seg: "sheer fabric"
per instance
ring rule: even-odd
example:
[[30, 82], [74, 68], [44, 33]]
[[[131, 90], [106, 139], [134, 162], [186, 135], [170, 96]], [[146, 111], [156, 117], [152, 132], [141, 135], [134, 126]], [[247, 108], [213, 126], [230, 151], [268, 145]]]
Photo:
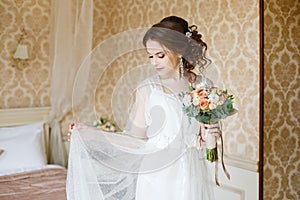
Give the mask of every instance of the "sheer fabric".
[[[51, 163], [59, 164], [65, 166], [67, 163], [67, 155], [62, 141], [61, 134], [60, 123], [64, 116], [70, 111], [72, 104], [72, 90], [76, 73], [81, 63], [91, 50], [92, 44], [92, 30], [93, 0], [55, 0], [50, 2], [52, 3], [50, 43], [50, 65], [52, 68], [51, 95], [50, 99], [51, 103], [51, 111], [48, 119], [51, 129], [51, 136], [50, 140], [51, 152]], [[81, 77], [85, 76], [83, 73]]]
[[211, 176], [207, 167], [203, 149], [200, 149], [197, 136], [200, 128], [198, 122], [188, 118], [182, 113], [181, 104], [176, 94], [168, 94], [163, 91], [159, 83], [158, 76], [154, 76], [141, 83], [137, 89], [135, 107], [132, 111], [125, 132], [113, 133], [108, 133], [92, 127], [81, 124], [76, 127], [71, 138], [67, 184], [67, 193], [68, 199], [97, 199], [108, 200], [112, 199], [125, 200], [145, 200], [149, 199], [164, 200], [168, 199], [189, 200], [209, 200], [214, 199], [212, 188]]

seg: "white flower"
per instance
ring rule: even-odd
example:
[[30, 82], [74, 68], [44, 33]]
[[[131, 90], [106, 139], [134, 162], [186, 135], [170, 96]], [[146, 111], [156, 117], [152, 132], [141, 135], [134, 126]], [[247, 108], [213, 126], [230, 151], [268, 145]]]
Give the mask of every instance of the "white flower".
[[209, 103], [209, 109], [212, 110], [216, 108], [216, 104], [211, 103], [210, 105]]
[[184, 95], [183, 100], [182, 101], [184, 106], [190, 106], [191, 104], [191, 96], [189, 95]]
[[211, 103], [216, 105], [217, 103], [218, 105], [219, 99], [219, 95], [215, 93], [210, 93], [208, 96], [208, 98]]
[[112, 125], [109, 129], [110, 131], [115, 132], [116, 131], [115, 126]]
[[218, 105], [222, 105], [226, 100], [226, 97], [223, 95], [222, 94], [219, 98], [219, 100]]
[[200, 98], [198, 97], [194, 97], [192, 101], [193, 101], [193, 105], [197, 106], [199, 104]]
[[197, 90], [198, 88], [201, 89], [203, 88], [204, 84], [202, 82], [196, 85]]
[[200, 83], [196, 85], [196, 88], [200, 89], [204, 89], [208, 88], [208, 87], [205, 81], [201, 81]]
[[96, 126], [98, 125], [98, 121], [93, 121], [93, 126], [97, 127]]

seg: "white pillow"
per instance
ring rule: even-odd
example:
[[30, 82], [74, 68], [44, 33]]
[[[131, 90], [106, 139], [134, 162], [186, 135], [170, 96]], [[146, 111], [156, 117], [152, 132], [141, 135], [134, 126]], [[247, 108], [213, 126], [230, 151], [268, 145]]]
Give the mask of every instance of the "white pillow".
[[0, 128], [0, 149], [3, 149], [4, 151], [0, 157], [0, 171], [3, 171], [19, 169], [42, 166], [47, 164], [47, 159], [45, 145], [44, 135], [43, 122], [31, 124], [21, 126], [11, 127], [4, 127]]

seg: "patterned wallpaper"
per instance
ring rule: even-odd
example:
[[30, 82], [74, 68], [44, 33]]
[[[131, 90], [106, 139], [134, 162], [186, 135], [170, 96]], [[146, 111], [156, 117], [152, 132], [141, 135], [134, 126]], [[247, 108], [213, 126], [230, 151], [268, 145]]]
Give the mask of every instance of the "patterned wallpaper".
[[[96, 0], [95, 4], [94, 17], [94, 46], [114, 34], [131, 29], [148, 27], [162, 18], [169, 15], [177, 15], [187, 19], [192, 24], [197, 25], [209, 47], [208, 55], [213, 61], [210, 74], [219, 75], [210, 77], [217, 83], [230, 89], [232, 93], [237, 94], [236, 106], [239, 110], [238, 114], [224, 121], [224, 132], [226, 147], [226, 154], [239, 159], [246, 159], [254, 162], [258, 161], [258, 141], [259, 73], [259, 35], [258, 31], [259, 23], [259, 11], [258, 0], [253, 0], [244, 2], [235, 0], [220, 1], [216, 0], [210, 1], [193, 0], [189, 1], [176, 0], [162, 1], [157, 0], [151, 1], [134, 1]], [[0, 37], [2, 49], [7, 49], [1, 52], [0, 84], [1, 88], [1, 108], [14, 107], [28, 107], [49, 105], [50, 85], [50, 70], [48, 65], [49, 29], [48, 23], [50, 14], [50, 7], [51, 1], [30, 0], [26, 1], [17, 0], [11, 1], [5, 0], [0, 3], [1, 16], [1, 28], [3, 32]], [[11, 67], [10, 51], [16, 48], [18, 37], [23, 26], [28, 34], [23, 42], [28, 45], [30, 56], [27, 67], [22, 70]], [[140, 54], [139, 55], [122, 61], [120, 65], [118, 60], [108, 73], [112, 80], [116, 79], [127, 70], [121, 66], [137, 66], [135, 64], [148, 62], [147, 57]], [[112, 88], [113, 80], [101, 88], [103, 93], [98, 94], [102, 106], [109, 107], [105, 102], [103, 94], [107, 94], [106, 88]], [[67, 121], [71, 120], [71, 116], [67, 116]]]
[[[258, 150], [259, 60], [259, 19], [258, 0], [241, 1], [237, 0], [220, 0], [203, 1], [195, 0], [141, 1], [95, 0], [94, 21], [94, 35], [93, 40], [94, 46], [114, 34], [140, 27], [148, 27], [165, 16], [172, 14], [182, 16], [192, 23], [197, 24], [209, 46], [209, 56], [217, 67], [211, 69], [211, 74], [217, 74], [214, 80], [225, 85], [237, 96], [236, 104], [239, 110], [239, 114], [224, 122], [225, 130], [226, 154], [239, 159], [249, 160], [254, 162], [258, 161]], [[299, 33], [300, 15], [299, 1], [286, 1], [264, 0], [264, 7], [264, 153], [264, 199], [300, 199], [300, 168], [299, 109], [300, 86], [299, 81], [299, 51], [300, 37]], [[0, 7], [0, 70], [0, 108], [46, 106], [50, 104], [50, 69], [48, 65], [48, 46], [50, 6], [51, 0], [0, 0]], [[24, 26], [27, 33], [24, 43], [28, 45], [30, 55], [28, 66], [22, 70], [11, 67], [10, 53], [16, 48], [18, 38]], [[137, 63], [146, 63], [147, 59], [142, 53], [136, 56], [128, 55], [130, 59], [117, 60], [111, 65], [120, 66], [120, 63], [130, 67], [116, 68], [106, 72], [116, 79]], [[98, 98], [105, 101], [104, 93], [99, 92]], [[104, 89], [110, 90], [111, 84]], [[67, 121], [72, 119], [69, 115]]]
[[[196, 0], [184, 1], [178, 0], [160, 1], [156, 0], [150, 1], [116, 1], [118, 0], [106, 1], [102, 0], [95, 3], [94, 24], [94, 45], [114, 34], [133, 29], [148, 27], [157, 22], [164, 17], [170, 15], [177, 15], [186, 19], [192, 24], [198, 25], [199, 29], [208, 45], [208, 56], [212, 59], [214, 63], [209, 71], [209, 76], [215, 81], [217, 85], [230, 89], [232, 93], [237, 95], [236, 105], [239, 110], [238, 114], [224, 121], [224, 132], [226, 147], [226, 154], [236, 159], [246, 159], [255, 163], [258, 159], [259, 123], [259, 33], [259, 0], [243, 1], [237, 1], [233, 0], [221, 1], [217, 0], [209, 1], [202, 1]], [[143, 63], [147, 62], [147, 56], [141, 56], [132, 57], [121, 62], [116, 61], [114, 65], [106, 72], [116, 78], [138, 63]], [[98, 96], [99, 101], [103, 107], [99, 112], [105, 114], [108, 110], [110, 102], [106, 102], [103, 94], [107, 95], [114, 86], [114, 78], [101, 85], [101, 91], [106, 91]]]
[[[49, 26], [48, 24], [50, 12], [50, 1], [28, 0], [1, 0], [0, 3], [0, 65], [0, 108], [29, 107], [49, 106], [50, 104], [49, 92], [50, 86], [50, 71], [48, 57], [49, 59]], [[24, 68], [20, 69], [13, 67], [14, 63], [12, 61], [12, 52], [16, 49], [18, 40], [20, 38], [22, 28], [25, 29], [26, 35], [22, 42], [24, 44], [28, 46], [29, 58], [27, 64]]]
[[299, 136], [300, 132], [300, 66], [300, 35], [299, 31], [300, 21], [300, 1], [282, 1], [266, 0], [264, 4], [264, 200], [274, 199], [278, 200], [287, 199], [293, 200], [300, 199], [300, 140]]

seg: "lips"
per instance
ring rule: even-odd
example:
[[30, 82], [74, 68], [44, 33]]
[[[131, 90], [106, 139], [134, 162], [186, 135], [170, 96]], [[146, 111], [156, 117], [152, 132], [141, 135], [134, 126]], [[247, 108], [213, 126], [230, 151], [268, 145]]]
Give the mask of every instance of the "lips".
[[155, 69], [159, 71], [163, 69], [163, 67], [155, 67]]

